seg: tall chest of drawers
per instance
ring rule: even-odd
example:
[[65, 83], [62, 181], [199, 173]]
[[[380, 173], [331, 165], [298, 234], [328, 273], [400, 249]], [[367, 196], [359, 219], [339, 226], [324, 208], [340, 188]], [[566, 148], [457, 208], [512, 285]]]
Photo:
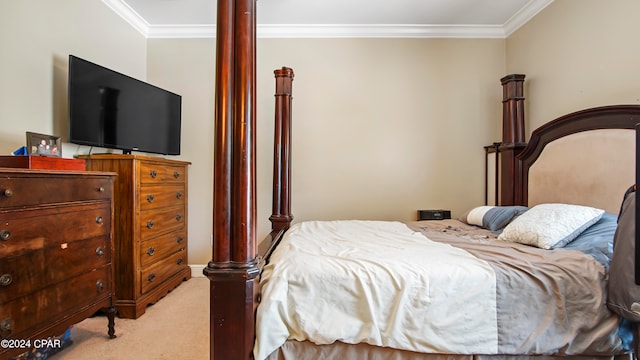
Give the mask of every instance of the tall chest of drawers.
[[118, 176], [115, 183], [114, 194], [115, 207], [114, 230], [115, 251], [114, 256], [116, 305], [120, 318], [137, 318], [144, 314], [147, 306], [156, 302], [183, 281], [190, 279], [191, 270], [187, 263], [188, 257], [187, 215], [188, 205], [188, 162], [139, 155], [98, 154], [89, 156], [81, 156], [85, 161], [88, 170], [117, 172]]
[[[102, 309], [108, 312], [108, 335], [114, 338], [114, 297], [112, 255], [113, 249], [112, 226], [114, 173], [104, 173], [24, 170], [0, 168], [0, 331], [2, 339], [30, 340], [32, 345], [37, 340], [60, 335], [70, 326], [81, 321]], [[17, 349], [13, 346], [2, 346], [0, 350], [0, 359], [28, 350]]]

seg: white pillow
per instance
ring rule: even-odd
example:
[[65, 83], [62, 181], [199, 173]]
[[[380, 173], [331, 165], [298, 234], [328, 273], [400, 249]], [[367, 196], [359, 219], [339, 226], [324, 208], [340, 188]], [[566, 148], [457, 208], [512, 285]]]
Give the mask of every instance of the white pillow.
[[507, 225], [498, 238], [499, 240], [515, 242], [539, 247], [545, 249], [563, 247], [574, 239], [582, 232], [599, 220], [604, 215], [604, 210], [585, 206], [553, 203], [554, 204], [542, 204], [534, 206]]

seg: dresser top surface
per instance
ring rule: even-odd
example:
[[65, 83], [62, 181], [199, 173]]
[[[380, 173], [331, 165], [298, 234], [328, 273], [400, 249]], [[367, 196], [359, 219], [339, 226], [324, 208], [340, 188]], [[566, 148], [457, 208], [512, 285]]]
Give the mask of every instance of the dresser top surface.
[[6, 168], [0, 167], [0, 177], [13, 176], [39, 176], [46, 175], [69, 176], [117, 176], [118, 174], [114, 172], [92, 171], [63, 170], [24, 169], [20, 168]]
[[183, 165], [190, 165], [191, 162], [173, 159], [167, 159], [167, 158], [133, 154], [110, 154], [104, 153], [102, 154], [80, 155], [75, 156], [79, 159], [83, 159], [87, 161], [94, 160], [141, 160], [148, 161], [161, 162], [166, 164]]

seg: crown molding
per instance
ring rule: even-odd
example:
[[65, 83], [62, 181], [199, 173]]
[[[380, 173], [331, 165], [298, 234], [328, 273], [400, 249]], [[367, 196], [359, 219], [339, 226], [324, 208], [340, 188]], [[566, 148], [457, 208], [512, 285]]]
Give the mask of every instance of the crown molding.
[[[258, 24], [256, 37], [261, 38], [504, 38], [505, 34], [502, 26], [446, 26], [424, 25], [356, 25], [334, 24], [315, 24], [311, 25], [303, 24], [272, 25]], [[215, 25], [150, 25], [144, 33], [147, 38], [215, 38]]]
[[143, 36], [147, 37], [150, 24], [147, 22], [136, 12], [127, 4], [120, 0], [102, 0], [109, 8], [122, 18], [128, 23], [136, 30], [142, 34]]
[[530, 20], [536, 15], [554, 1], [552, 0], [530, 0], [526, 5], [504, 24], [505, 37], [509, 36]]
[[148, 38], [215, 38], [216, 29], [214, 25], [151, 25], [147, 28], [145, 36]]
[[[526, 6], [503, 25], [434, 25], [400, 24], [373, 24], [369, 25], [353, 24], [257, 24], [257, 38], [505, 38], [515, 31], [550, 4], [554, 0], [530, 0]], [[121, 0], [102, 0], [105, 4], [143, 35], [147, 38], [215, 38], [215, 24], [198, 24], [194, 25], [184, 24], [152, 25], [148, 23], [130, 7]]]
[[441, 25], [395, 24], [379, 24], [367, 25], [345, 24], [327, 24], [305, 25], [258, 25], [258, 36], [265, 38], [501, 38], [505, 36], [501, 26]]

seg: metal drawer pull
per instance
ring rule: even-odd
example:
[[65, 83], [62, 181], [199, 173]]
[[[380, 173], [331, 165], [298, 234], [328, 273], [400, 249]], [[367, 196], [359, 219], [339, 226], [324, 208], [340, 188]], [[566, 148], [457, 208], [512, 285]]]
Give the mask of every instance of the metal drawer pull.
[[0, 230], [0, 240], [6, 241], [10, 240], [12, 236], [10, 231], [6, 230], [2, 230], [1, 232]]
[[178, 214], [177, 214], [175, 218], [176, 218], [176, 221], [181, 221], [182, 217], [182, 215]]
[[177, 192], [176, 194], [176, 198], [178, 199], [182, 199], [183, 195], [183, 193], [181, 192]]
[[156, 276], [155, 273], [151, 272], [153, 273], [150, 273], [147, 279], [150, 282], [154, 281]]
[[6, 197], [10, 197], [13, 196], [13, 191], [9, 189], [6, 189], [4, 192], [4, 196]]
[[102, 293], [104, 289], [103, 281], [101, 280], [97, 280], [96, 282], [96, 286], [98, 293]]
[[149, 228], [150, 229], [154, 227], [154, 223], [153, 220], [149, 220], [146, 225], [148, 229]]
[[12, 319], [10, 318], [4, 318], [0, 323], [0, 334], [4, 340], [6, 338], [12, 333]]
[[149, 248], [146, 252], [147, 255], [152, 256], [155, 254], [155, 248], [153, 247], [149, 247]]
[[98, 224], [102, 224], [103, 222], [104, 221], [102, 216], [97, 216], [96, 219], [96, 223]]
[[102, 247], [98, 247], [96, 250], [96, 255], [100, 257], [103, 256], [104, 252], [104, 251]]
[[185, 239], [181, 236], [180, 235], [177, 239], [177, 243], [182, 243], [184, 240]]
[[13, 281], [13, 279], [11, 275], [9, 274], [2, 274], [4, 275], [0, 276], [0, 286], [5, 287], [9, 286]]
[[105, 188], [103, 187], [99, 187], [98, 190], [100, 192], [105, 192]]
[[177, 265], [181, 265], [183, 262], [184, 261], [183, 258], [178, 258], [176, 262]]
[[150, 203], [151, 203], [155, 200], [155, 196], [153, 194], [149, 194], [148, 196], [147, 194], [146, 200]]
[[174, 177], [174, 178], [178, 179], [180, 177], [180, 173], [177, 171], [175, 171], [173, 175]]
[[152, 170], [150, 171], [150, 175], [152, 178], [156, 178], [158, 174], [156, 170]]

